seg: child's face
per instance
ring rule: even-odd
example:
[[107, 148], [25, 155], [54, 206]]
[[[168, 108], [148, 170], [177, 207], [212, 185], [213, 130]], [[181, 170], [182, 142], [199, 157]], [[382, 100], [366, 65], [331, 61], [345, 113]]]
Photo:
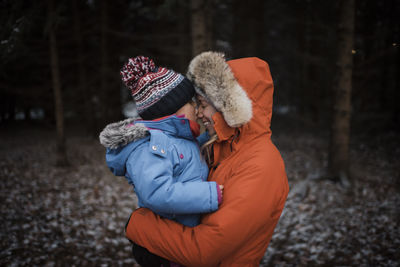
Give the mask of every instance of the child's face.
[[175, 114], [179, 116], [179, 115], [183, 115], [188, 119], [194, 121], [196, 121], [197, 117], [197, 110], [196, 105], [194, 102], [190, 101], [180, 108]]
[[213, 122], [212, 116], [216, 113], [216, 109], [210, 104], [209, 104], [205, 98], [199, 95], [195, 98], [197, 98], [198, 106], [198, 113], [197, 117], [201, 120], [209, 132], [214, 132], [214, 120]]

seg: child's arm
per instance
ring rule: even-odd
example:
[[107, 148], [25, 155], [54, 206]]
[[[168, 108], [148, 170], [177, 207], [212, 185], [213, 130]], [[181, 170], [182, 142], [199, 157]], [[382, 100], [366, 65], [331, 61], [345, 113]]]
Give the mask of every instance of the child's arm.
[[173, 165], [170, 157], [163, 157], [149, 151], [147, 146], [143, 146], [133, 153], [129, 158], [127, 164], [127, 171], [131, 174], [134, 184], [136, 193], [145, 207], [149, 208], [157, 213], [191, 214], [194, 213], [205, 213], [212, 212], [218, 209], [218, 185], [214, 182], [201, 181], [195, 182], [189, 182], [183, 183], [174, 181], [173, 174]]

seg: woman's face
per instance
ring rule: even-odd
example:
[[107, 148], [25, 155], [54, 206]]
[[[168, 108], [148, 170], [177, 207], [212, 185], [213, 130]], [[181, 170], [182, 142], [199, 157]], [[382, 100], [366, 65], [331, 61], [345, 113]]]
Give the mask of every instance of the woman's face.
[[175, 114], [179, 116], [179, 115], [183, 115], [188, 119], [194, 121], [196, 121], [197, 117], [197, 111], [196, 104], [194, 101], [190, 101], [180, 108]]
[[197, 95], [196, 98], [198, 102], [198, 112], [197, 116], [199, 120], [201, 120], [204, 125], [207, 129], [210, 135], [215, 133], [214, 126], [214, 122], [212, 118], [213, 115], [217, 112], [215, 108], [209, 103], [207, 101], [203, 96]]

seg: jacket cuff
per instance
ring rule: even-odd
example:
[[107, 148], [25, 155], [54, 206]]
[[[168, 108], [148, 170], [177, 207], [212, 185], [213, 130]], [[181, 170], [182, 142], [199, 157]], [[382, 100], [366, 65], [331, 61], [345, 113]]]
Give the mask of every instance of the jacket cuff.
[[219, 205], [218, 198], [218, 185], [216, 182], [212, 181], [209, 182], [210, 194], [210, 212], [216, 211], [217, 210]]

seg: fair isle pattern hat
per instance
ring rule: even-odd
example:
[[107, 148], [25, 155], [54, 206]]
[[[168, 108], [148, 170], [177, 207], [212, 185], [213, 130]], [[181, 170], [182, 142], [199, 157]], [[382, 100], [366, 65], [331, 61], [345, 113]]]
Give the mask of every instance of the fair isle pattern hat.
[[173, 114], [192, 99], [195, 93], [195, 89], [190, 81], [182, 75], [164, 67], [157, 67], [152, 60], [147, 57], [141, 56], [129, 59], [127, 63], [125, 63], [120, 72], [123, 82], [131, 91], [132, 96], [136, 104], [137, 110], [142, 119], [151, 120]]

